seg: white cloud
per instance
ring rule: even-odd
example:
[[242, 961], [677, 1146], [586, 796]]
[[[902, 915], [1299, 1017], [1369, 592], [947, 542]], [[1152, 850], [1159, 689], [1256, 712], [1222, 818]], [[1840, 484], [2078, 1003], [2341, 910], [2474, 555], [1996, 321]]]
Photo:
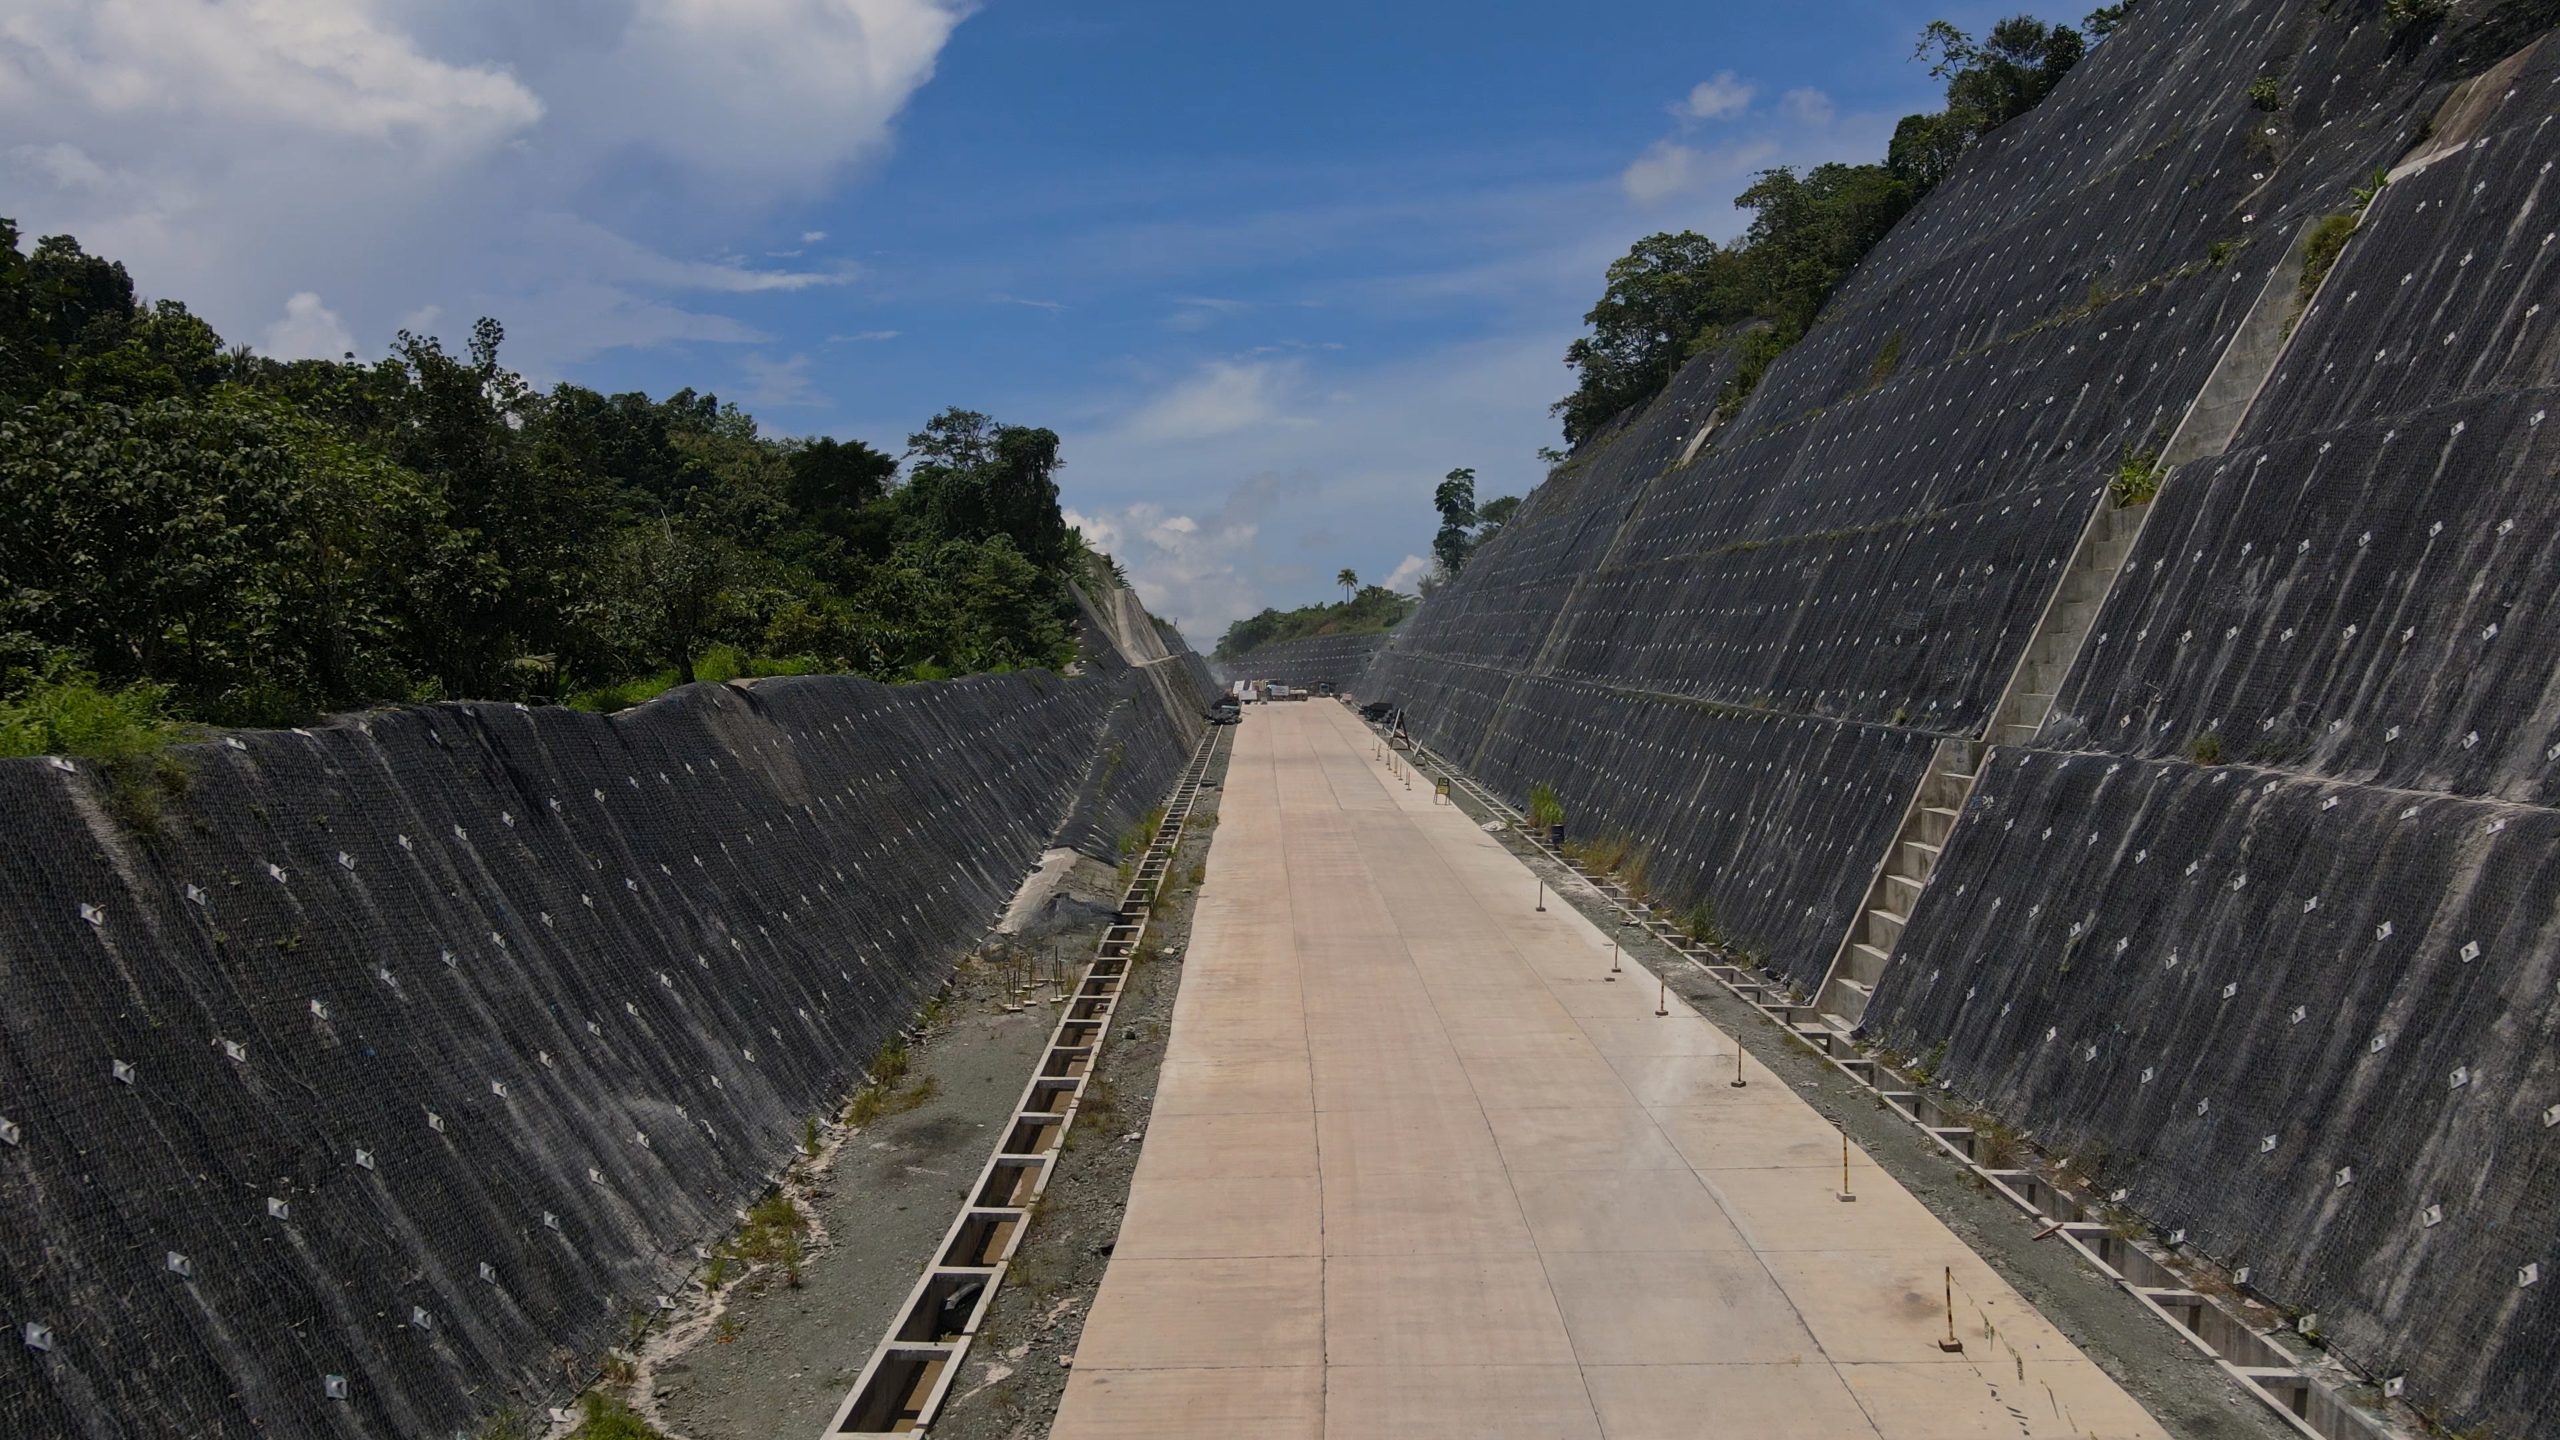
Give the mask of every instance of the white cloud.
[[886, 145], [891, 123], [913, 93], [931, 78], [941, 49], [970, 7], [955, 0], [621, 0], [624, 21], [603, 43], [565, 46], [545, 87], [558, 95], [562, 126], [603, 149], [632, 146], [687, 169], [716, 188], [805, 194]]
[[1152, 612], [1180, 623], [1197, 648], [1207, 648], [1228, 623], [1254, 610], [1240, 577], [1256, 567], [1262, 544], [1262, 521], [1282, 487], [1275, 476], [1258, 476], [1238, 484], [1206, 519], [1170, 512], [1159, 502], [1141, 501], [1091, 515], [1070, 509], [1065, 516], [1088, 540], [1114, 556], [1131, 573], [1133, 589]]
[[1407, 553], [1381, 583], [1387, 589], [1411, 594], [1422, 578], [1431, 571], [1431, 562], [1423, 556]]
[[[754, 342], [757, 331], [688, 297], [787, 292], [849, 283], [850, 267], [762, 268], [726, 254], [779, 208], [880, 153], [971, 0], [596, 0], [526, 6], [515, 0], [15, 0], [0, 15], [0, 184], [29, 233], [72, 232], [91, 250], [125, 261], [147, 294], [183, 298], [226, 334], [258, 335], [291, 296], [321, 293], [362, 348], [382, 343], [402, 319], [432, 306], [448, 317], [495, 313], [509, 325], [508, 359], [538, 374], [605, 348], [679, 340]], [[645, 241], [592, 218], [609, 213], [653, 216]]]
[[1061, 312], [1068, 307], [1059, 301], [1020, 297], [1003, 293], [992, 293], [987, 296], [988, 303], [1008, 305], [1041, 310], [1053, 313]]
[[1195, 332], [1207, 329], [1218, 321], [1245, 313], [1257, 308], [1252, 302], [1211, 296], [1186, 296], [1175, 299], [1175, 308], [1165, 321], [1167, 328], [1180, 332]]
[[1780, 101], [1781, 112], [1790, 120], [1800, 125], [1816, 128], [1829, 127], [1836, 117], [1836, 108], [1828, 96], [1819, 89], [1807, 87], [1789, 90]]
[[1713, 120], [1738, 115], [1747, 110], [1756, 94], [1755, 87], [1728, 70], [1721, 72], [1694, 87], [1686, 98], [1675, 107], [1675, 114], [1694, 120]]
[[[1475, 466], [1481, 495], [1523, 494], [1543, 471], [1532, 452], [1555, 437], [1544, 407], [1563, 386], [1564, 333], [1539, 329], [1498, 339], [1445, 345], [1401, 360], [1318, 374], [1314, 367], [1345, 363], [1315, 354], [1268, 362], [1287, 371], [1254, 378], [1247, 362], [1218, 362], [1166, 390], [1140, 391], [1099, 415], [1095, 427], [1066, 432], [1067, 484], [1077, 524], [1126, 566], [1141, 597], [1204, 649], [1233, 621], [1269, 605], [1295, 605], [1338, 596], [1331, 579], [1346, 564], [1363, 574], [1388, 573], [1434, 529], [1431, 489], [1453, 465]], [[1227, 423], [1167, 428], [1151, 425], [1177, 393]]]
[[1627, 167], [1621, 177], [1621, 184], [1629, 198], [1640, 204], [1652, 204], [1690, 189], [1702, 158], [1699, 152], [1675, 141], [1665, 139], [1657, 142]]
[[1285, 359], [1244, 362], [1214, 361], [1138, 407], [1121, 428], [1131, 438], [1149, 442], [1206, 440], [1286, 419], [1284, 409], [1302, 371], [1297, 363]]
[[409, 36], [383, 23], [368, 3], [317, 4], [262, 0], [21, 0], [5, 27], [13, 83], [0, 93], [47, 100], [98, 117], [183, 122], [207, 115], [283, 133], [322, 134], [376, 142], [418, 142], [449, 155], [476, 149], [532, 126], [545, 113], [541, 101], [502, 68], [484, 63], [453, 64], [422, 53]]
[[804, 246], [816, 245], [828, 239], [828, 232], [814, 229], [801, 232], [800, 243]]
[[749, 379], [740, 401], [750, 410], [770, 410], [790, 408], [823, 408], [831, 403], [818, 389], [810, 373], [810, 357], [800, 353], [778, 361], [755, 353], [740, 356], [739, 366]]
[[264, 330], [258, 349], [268, 356], [281, 360], [318, 359], [335, 360], [354, 349], [356, 344], [338, 315], [324, 304], [318, 294], [306, 291], [293, 294], [285, 304], [283, 316]]
[[848, 333], [828, 335], [828, 342], [832, 344], [849, 343], [871, 343], [884, 342], [899, 338], [901, 332], [894, 329], [879, 329]]

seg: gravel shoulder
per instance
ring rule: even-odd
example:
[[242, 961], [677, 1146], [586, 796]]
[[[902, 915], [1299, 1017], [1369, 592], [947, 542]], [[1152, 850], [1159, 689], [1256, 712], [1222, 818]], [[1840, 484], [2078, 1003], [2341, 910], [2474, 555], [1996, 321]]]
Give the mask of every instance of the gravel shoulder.
[[1214, 836], [1229, 748], [1222, 741], [1169, 872], [1170, 879], [1128, 984], [1123, 987], [1106, 1048], [1032, 1222], [932, 1432], [937, 1440], [1032, 1440], [1046, 1435], [1054, 1419], [1084, 1323], [1118, 1233], [1157, 1085], [1199, 887], [1198, 876]]
[[[1047, 897], [1008, 918], [1022, 928], [971, 953], [911, 1030], [903, 1077], [883, 1090], [883, 1113], [863, 1124], [820, 1123], [815, 1154], [793, 1163], [781, 1187], [798, 1203], [805, 1227], [796, 1283], [778, 1259], [755, 1264], [713, 1293], [698, 1282], [686, 1304], [644, 1348], [626, 1393], [630, 1403], [672, 1440], [758, 1440], [820, 1434], [933, 1255], [1046, 1048], [1058, 1015], [1044, 984], [1027, 1007], [1006, 1011], [1022, 973], [1075, 975], [1087, 964], [1125, 884], [1111, 865], [1054, 854], [1044, 868]], [[1142, 972], [1137, 989], [1158, 983]]]

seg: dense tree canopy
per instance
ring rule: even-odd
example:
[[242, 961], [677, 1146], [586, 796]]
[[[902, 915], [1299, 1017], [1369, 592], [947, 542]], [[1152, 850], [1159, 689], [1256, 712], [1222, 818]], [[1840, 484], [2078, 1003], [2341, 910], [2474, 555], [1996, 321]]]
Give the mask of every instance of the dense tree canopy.
[[539, 391], [503, 364], [501, 326], [483, 319], [458, 354], [431, 337], [402, 334], [384, 360], [280, 362], [230, 348], [178, 302], [139, 303], [126, 270], [57, 235], [22, 251], [16, 227], [0, 220], [0, 705], [71, 675], [106, 686], [156, 685], [179, 715], [219, 723], [280, 723], [380, 701], [438, 697], [629, 700], [693, 675], [715, 653], [724, 672], [825, 669], [896, 679], [1065, 661], [1072, 655], [1068, 579], [1093, 560], [1059, 513], [1057, 435], [954, 408], [910, 439], [912, 465], [857, 441], [772, 439], [736, 407], [688, 389], [662, 400], [562, 384]]
[[1264, 645], [1325, 635], [1371, 633], [1392, 629], [1410, 614], [1417, 602], [1413, 598], [1374, 584], [1364, 586], [1344, 601], [1307, 606], [1287, 611], [1267, 608], [1256, 615], [1232, 623], [1212, 653], [1219, 661], [1233, 661]]
[[1576, 389], [1554, 406], [1569, 444], [1580, 445], [1621, 414], [1657, 395], [1689, 358], [1722, 344], [1741, 347], [1741, 365], [1724, 398], [1728, 409], [1746, 396], [1772, 361], [1807, 331], [1835, 286], [1917, 201], [1943, 179], [1980, 137], [2033, 107], [2084, 57], [2091, 39], [2110, 33], [2133, 7], [2128, 0], [2093, 14], [2082, 29], [2020, 16], [2001, 21], [1979, 42], [1942, 20], [1924, 29], [1918, 53], [1947, 84], [1947, 109], [1902, 120], [1883, 164], [1824, 164], [1802, 174], [1784, 167], [1761, 172], [1734, 203], [1754, 215], [1742, 238], [1726, 245], [1692, 231], [1648, 235], [1609, 268], [1602, 298], [1584, 318], [1590, 333], [1572, 342], [1564, 359], [1577, 375]]

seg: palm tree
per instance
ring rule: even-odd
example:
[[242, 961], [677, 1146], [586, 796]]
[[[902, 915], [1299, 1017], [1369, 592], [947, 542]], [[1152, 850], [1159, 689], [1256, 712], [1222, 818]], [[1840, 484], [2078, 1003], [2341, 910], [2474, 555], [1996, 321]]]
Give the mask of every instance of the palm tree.
[[1351, 600], [1359, 584], [1358, 578], [1353, 570], [1346, 567], [1338, 572], [1335, 583], [1345, 589], [1346, 603]]

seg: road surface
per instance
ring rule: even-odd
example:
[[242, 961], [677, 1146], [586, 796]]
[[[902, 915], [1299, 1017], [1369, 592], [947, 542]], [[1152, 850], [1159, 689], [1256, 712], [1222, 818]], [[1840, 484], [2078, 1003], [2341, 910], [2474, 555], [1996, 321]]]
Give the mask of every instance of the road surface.
[[[1395, 778], [1355, 716], [1335, 702], [1253, 706], [1238, 734], [1155, 1105], [1114, 1253], [1073, 1361], [1055, 1440], [1155, 1437], [1693, 1440], [1701, 1436], [1955, 1440], [1959, 1437], [2163, 1437], [2165, 1432], [1899, 1185], [1854, 1151], [1843, 1202], [1841, 1133], [1755, 1061], [1740, 1061], [1732, 1038], [1691, 1011], [1632, 965], [1612, 981], [1610, 938], [1561, 902], [1536, 912], [1533, 874], [1460, 811]], [[1949, 1269], [1962, 1353], [1944, 1351]]]

